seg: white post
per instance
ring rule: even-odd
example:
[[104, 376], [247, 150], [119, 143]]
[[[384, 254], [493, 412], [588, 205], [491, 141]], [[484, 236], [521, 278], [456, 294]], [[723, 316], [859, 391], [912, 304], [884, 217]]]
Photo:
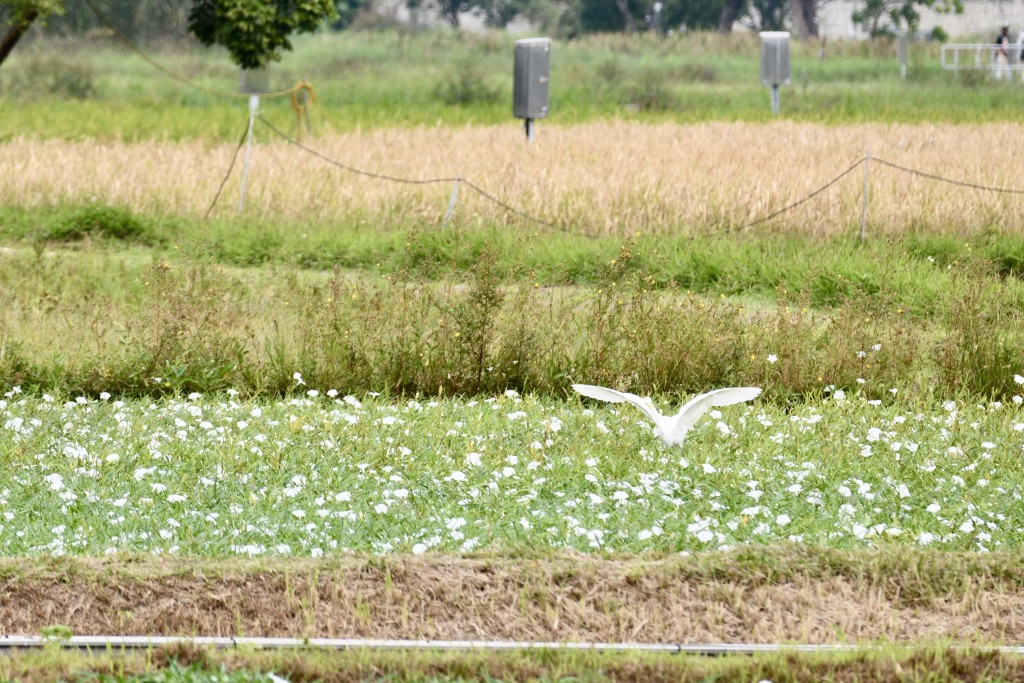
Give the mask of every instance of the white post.
[[861, 242], [865, 241], [866, 218], [869, 184], [869, 175], [870, 153], [869, 148], [865, 154], [864, 165], [865, 169], [864, 174], [864, 179], [862, 205], [862, 219], [860, 237]]
[[447, 225], [453, 214], [456, 206], [460, 181], [461, 181], [461, 176], [456, 178], [454, 184], [447, 210], [443, 220], [443, 225]]
[[247, 176], [249, 168], [251, 153], [254, 124], [259, 105], [259, 94], [251, 94], [249, 101], [249, 109], [250, 115], [247, 136], [247, 145], [242, 174], [240, 198], [238, 206], [238, 212], [243, 213]]

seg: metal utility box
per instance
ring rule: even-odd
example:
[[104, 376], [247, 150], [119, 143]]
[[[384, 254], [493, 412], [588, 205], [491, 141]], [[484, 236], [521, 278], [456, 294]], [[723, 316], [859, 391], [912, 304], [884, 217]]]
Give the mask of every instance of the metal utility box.
[[761, 32], [761, 82], [766, 85], [777, 86], [790, 83], [790, 32]]
[[270, 91], [269, 84], [269, 67], [263, 67], [256, 69], [241, 69], [239, 83], [240, 92], [248, 94], [262, 94]]
[[550, 61], [551, 41], [547, 38], [534, 38], [515, 41], [513, 109], [515, 117], [531, 120], [548, 116], [550, 91]]

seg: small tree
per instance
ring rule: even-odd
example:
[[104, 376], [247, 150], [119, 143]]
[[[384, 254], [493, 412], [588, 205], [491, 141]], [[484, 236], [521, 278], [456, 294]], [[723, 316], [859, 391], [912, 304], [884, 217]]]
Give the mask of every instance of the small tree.
[[288, 36], [294, 32], [312, 32], [326, 20], [333, 20], [337, 15], [333, 0], [194, 0], [189, 17], [189, 29], [201, 43], [208, 46], [218, 44], [227, 48], [235, 62], [245, 69], [259, 68], [280, 59], [282, 51], [293, 49]]
[[866, 0], [863, 8], [855, 11], [852, 16], [854, 22], [863, 23], [871, 35], [904, 29], [912, 32], [916, 29], [921, 17], [917, 10], [918, 6], [933, 8], [937, 11], [963, 13], [963, 0]]
[[43, 19], [52, 14], [61, 12], [63, 8], [61, 0], [0, 0], [0, 23], [0, 27], [5, 25], [0, 36], [0, 65], [4, 62], [19, 41], [37, 19]]

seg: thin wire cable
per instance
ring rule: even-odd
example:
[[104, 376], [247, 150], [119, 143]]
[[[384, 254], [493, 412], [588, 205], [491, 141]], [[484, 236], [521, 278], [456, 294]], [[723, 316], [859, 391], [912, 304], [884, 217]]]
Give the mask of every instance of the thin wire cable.
[[[91, 0], [84, 0], [85, 3], [101, 22], [114, 32], [115, 36], [130, 49], [155, 68], [174, 80], [200, 91], [217, 96], [241, 99], [248, 99], [251, 95], [243, 93], [237, 93], [210, 88], [196, 83], [165, 67], [147, 54], [113, 24]], [[259, 94], [264, 98], [270, 98], [290, 95], [305, 86], [300, 84], [286, 90]]]
[[906, 167], [874, 156], [872, 156], [872, 161], [876, 162], [888, 167], [925, 178], [972, 189], [1001, 193], [1014, 194], [1024, 194], [1024, 189], [994, 187], [956, 180]]
[[769, 221], [791, 210], [796, 208], [817, 196], [831, 187], [864, 163], [865, 159], [863, 156], [831, 180], [804, 197], [769, 214], [740, 226], [727, 228], [720, 230], [694, 235], [690, 238], [709, 237], [736, 232], [740, 232]]
[[280, 137], [292, 145], [330, 164], [354, 174], [372, 178], [413, 185], [419, 185], [449, 183], [458, 180], [465, 182], [460, 176], [420, 179], [412, 179], [367, 171], [350, 166], [327, 156], [299, 142], [276, 127], [260, 114], [257, 114], [257, 119]]
[[420, 185], [459, 182], [488, 200], [512, 214], [546, 227], [559, 231], [591, 237], [588, 233], [578, 233], [555, 223], [549, 222], [518, 209], [491, 194], [476, 184], [461, 176], [424, 179], [412, 179], [367, 171], [350, 166], [320, 153], [306, 146], [292, 138], [276, 127], [261, 115], [257, 115], [258, 119], [282, 139], [332, 165], [352, 173], [372, 178], [407, 184]]
[[522, 211], [512, 206], [487, 192], [477, 185], [463, 178], [462, 183], [486, 199], [497, 205], [512, 214], [551, 229], [567, 233], [581, 235], [588, 238], [592, 238], [592, 235], [584, 232], [577, 232], [558, 224], [546, 221], [542, 219]]
[[248, 122], [234, 152], [229, 166], [211, 203], [204, 216], [203, 221], [207, 220], [212, 212], [223, 190], [237, 160], [238, 154], [245, 142], [248, 132]]

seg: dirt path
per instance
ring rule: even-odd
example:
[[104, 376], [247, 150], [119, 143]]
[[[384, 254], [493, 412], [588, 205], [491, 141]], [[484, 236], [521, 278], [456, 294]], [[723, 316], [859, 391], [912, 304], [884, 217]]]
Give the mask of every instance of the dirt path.
[[1024, 593], [1019, 556], [994, 557], [974, 566], [969, 559], [936, 553], [909, 563], [850, 556], [847, 563], [830, 561], [828, 554], [812, 557], [765, 550], [754, 561], [734, 556], [711, 560], [606, 560], [580, 556], [542, 559], [352, 558], [322, 562], [237, 562], [137, 560], [0, 560], [0, 634], [35, 635], [44, 625], [68, 625], [75, 634], [175, 634], [324, 637], [577, 640], [668, 642], [850, 642], [880, 639], [893, 642], [951, 641], [1024, 643]]

